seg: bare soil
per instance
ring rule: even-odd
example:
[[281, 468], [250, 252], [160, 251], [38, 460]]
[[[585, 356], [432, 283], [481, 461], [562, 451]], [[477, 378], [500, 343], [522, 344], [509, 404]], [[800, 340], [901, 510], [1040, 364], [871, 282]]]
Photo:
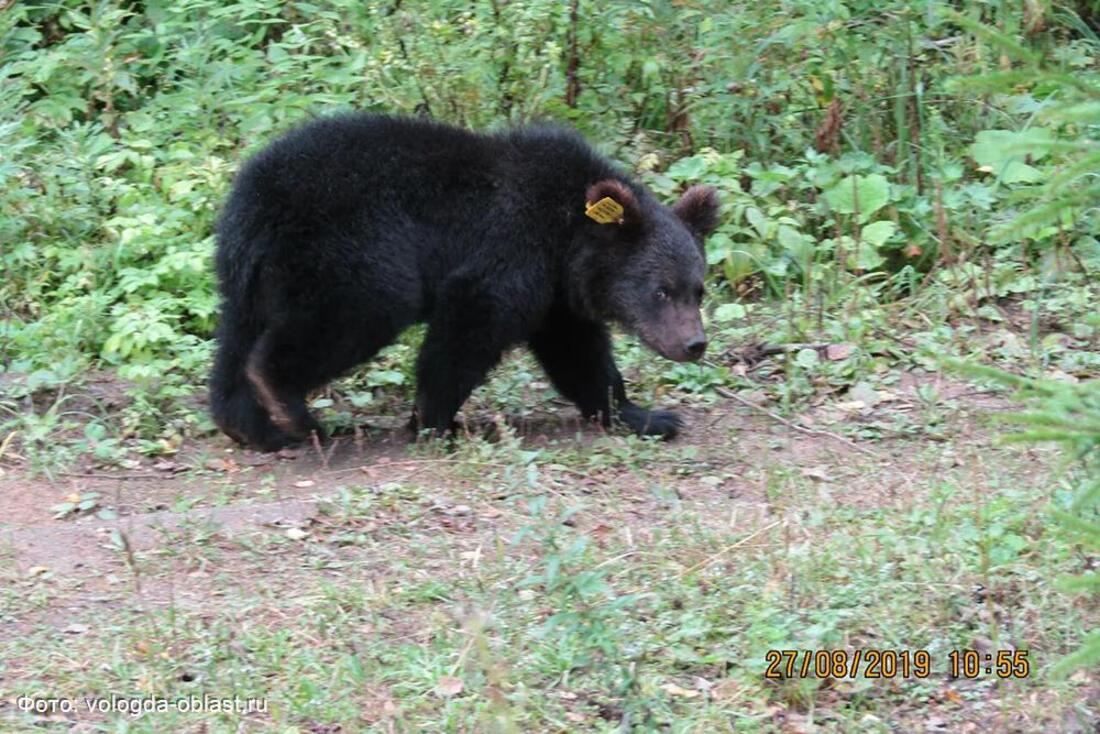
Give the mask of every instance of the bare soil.
[[[471, 443], [450, 451], [440, 445], [416, 446], [396, 427], [270, 455], [241, 450], [222, 436], [193, 443], [169, 460], [157, 459], [123, 472], [89, 469], [46, 477], [29, 477], [20, 466], [5, 465], [0, 480], [0, 578], [49, 578], [48, 596], [0, 617], [0, 638], [13, 638], [47, 627], [62, 635], [80, 635], [106, 616], [173, 607], [202, 613], [228, 600], [314, 593], [325, 578], [339, 579], [341, 564], [356, 568], [356, 577], [379, 586], [476, 574], [479, 559], [527, 521], [508, 500], [510, 489], [484, 477], [523, 465], [507, 463], [517, 452], [470, 450]], [[749, 393], [685, 409], [686, 430], [674, 443], [609, 450], [599, 428], [580, 425], [571, 409], [539, 415], [515, 427], [521, 451], [549, 447], [568, 457], [555, 469], [544, 467], [543, 491], [563, 497], [591, 499], [570, 521], [593, 538], [627, 538], [627, 547], [652, 550], [659, 541], [654, 535], [672, 506], [699, 526], [736, 534], [741, 544], [775, 543], [775, 527], [796, 528], [785, 519], [808, 506], [909, 511], [931, 501], [938, 481], [949, 473], [979, 496], [996, 493], [1000, 481], [1041, 482], [1054, 464], [1055, 451], [1018, 446], [989, 453], [996, 440], [988, 418], [1014, 406], [1006, 399], [959, 382], [906, 374], [868, 403], [853, 399], [825, 401], [801, 414], [784, 419]], [[368, 521], [356, 516], [351, 529], [385, 540], [354, 548], [324, 544], [333, 566], [317, 568], [315, 550], [274, 554], [240, 552], [272, 541], [348, 531], [337, 516], [350, 488], [373, 491], [396, 485], [416, 487], [416, 493], [396, 506], [381, 504]], [[54, 505], [91, 491], [100, 496], [94, 513], [55, 518]], [[943, 728], [962, 720], [962, 732], [988, 728], [988, 713], [968, 706], [959, 718], [943, 719]], [[422, 619], [396, 617], [388, 620], [396, 639], [426, 634]], [[416, 542], [445, 537], [446, 556], [416, 554]], [[32, 674], [34, 662], [17, 658], [6, 661], [9, 680]], [[934, 716], [916, 707], [902, 717], [940, 732]], [[774, 717], [791, 731], [805, 731], [794, 711], [777, 711]], [[706, 552], [675, 560], [686, 569], [716, 561]], [[919, 398], [921, 387], [934, 387], [939, 399], [932, 408]], [[1065, 731], [1082, 731], [1089, 723], [1063, 722]], [[486, 416], [472, 416], [469, 425], [492, 423]], [[279, 614], [278, 607], [262, 606], [260, 614]], [[1043, 711], [1044, 700], [1036, 699], [1028, 710]], [[776, 476], [793, 479], [777, 486]]]

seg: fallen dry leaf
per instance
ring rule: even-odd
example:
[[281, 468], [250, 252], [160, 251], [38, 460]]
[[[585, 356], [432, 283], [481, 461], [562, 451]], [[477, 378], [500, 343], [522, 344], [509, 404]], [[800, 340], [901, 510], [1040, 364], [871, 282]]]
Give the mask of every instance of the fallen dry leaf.
[[696, 690], [686, 689], [681, 687], [674, 683], [667, 683], [660, 686], [664, 691], [670, 695], [677, 697], [692, 699], [700, 696], [700, 692]]
[[850, 388], [848, 395], [854, 400], [863, 402], [868, 407], [873, 407], [883, 400], [877, 390], [865, 382], [858, 382]]
[[839, 401], [832, 406], [837, 410], [844, 413], [856, 413], [861, 411], [866, 408], [866, 404], [860, 400], [853, 400], [849, 401]]
[[804, 467], [800, 469], [800, 473], [804, 476], [813, 479], [824, 482], [829, 482], [833, 481], [826, 468], [823, 464], [811, 467]]
[[435, 691], [441, 697], [450, 697], [461, 693], [464, 687], [461, 679], [453, 676], [441, 676], [438, 681]]
[[837, 361], [845, 359], [849, 357], [854, 353], [855, 349], [854, 345], [845, 343], [839, 344], [831, 344], [826, 347], [825, 355], [828, 360]]
[[216, 458], [207, 461], [204, 466], [209, 470], [223, 472], [234, 472], [238, 470], [238, 466], [234, 460], [230, 458]]

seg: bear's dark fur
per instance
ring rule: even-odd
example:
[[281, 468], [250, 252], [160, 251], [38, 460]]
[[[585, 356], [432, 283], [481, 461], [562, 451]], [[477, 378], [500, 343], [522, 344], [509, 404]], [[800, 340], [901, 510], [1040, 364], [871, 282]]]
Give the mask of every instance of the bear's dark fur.
[[[213, 416], [221, 429], [241, 443], [269, 451], [323, 432], [305, 405], [306, 394], [376, 354], [413, 323], [426, 321], [429, 327], [417, 362], [417, 425], [445, 433], [464, 401], [511, 345], [528, 344], [560, 393], [576, 403], [583, 415], [609, 423], [613, 412], [639, 434], [673, 436], [681, 424], [674, 412], [644, 410], [627, 399], [604, 322], [618, 321], [663, 356], [676, 360], [698, 359], [706, 346], [699, 313], [705, 267], [701, 242], [716, 224], [717, 204], [713, 189], [692, 187], [672, 209], [662, 205], [566, 128], [539, 126], [495, 134], [479, 134], [422, 120], [360, 114], [319, 119], [287, 134], [253, 157], [239, 173], [219, 224], [216, 266], [223, 303], [211, 385]], [[607, 196], [623, 207], [619, 219], [601, 224], [586, 215], [586, 206]]]

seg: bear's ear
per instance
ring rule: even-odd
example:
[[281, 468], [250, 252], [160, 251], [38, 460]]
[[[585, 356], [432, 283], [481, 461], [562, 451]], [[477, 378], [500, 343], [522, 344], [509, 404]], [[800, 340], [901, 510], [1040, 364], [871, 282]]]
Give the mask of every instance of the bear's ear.
[[703, 239], [711, 233], [717, 225], [719, 210], [719, 203], [716, 190], [712, 187], [696, 185], [685, 191], [673, 208], [674, 213], [689, 227], [698, 238]]
[[605, 179], [589, 186], [586, 191], [585, 215], [600, 224], [617, 225], [637, 225], [640, 218], [639, 206], [635, 195], [627, 185], [617, 179]]

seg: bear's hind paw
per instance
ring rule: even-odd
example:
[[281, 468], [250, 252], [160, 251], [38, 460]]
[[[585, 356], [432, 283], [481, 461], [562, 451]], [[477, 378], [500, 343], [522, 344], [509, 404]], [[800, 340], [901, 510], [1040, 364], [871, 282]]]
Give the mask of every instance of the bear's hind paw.
[[629, 405], [620, 409], [620, 419], [640, 436], [658, 436], [664, 439], [670, 439], [677, 436], [683, 425], [682, 419], [676, 412], [663, 410], [647, 410], [634, 405]]

